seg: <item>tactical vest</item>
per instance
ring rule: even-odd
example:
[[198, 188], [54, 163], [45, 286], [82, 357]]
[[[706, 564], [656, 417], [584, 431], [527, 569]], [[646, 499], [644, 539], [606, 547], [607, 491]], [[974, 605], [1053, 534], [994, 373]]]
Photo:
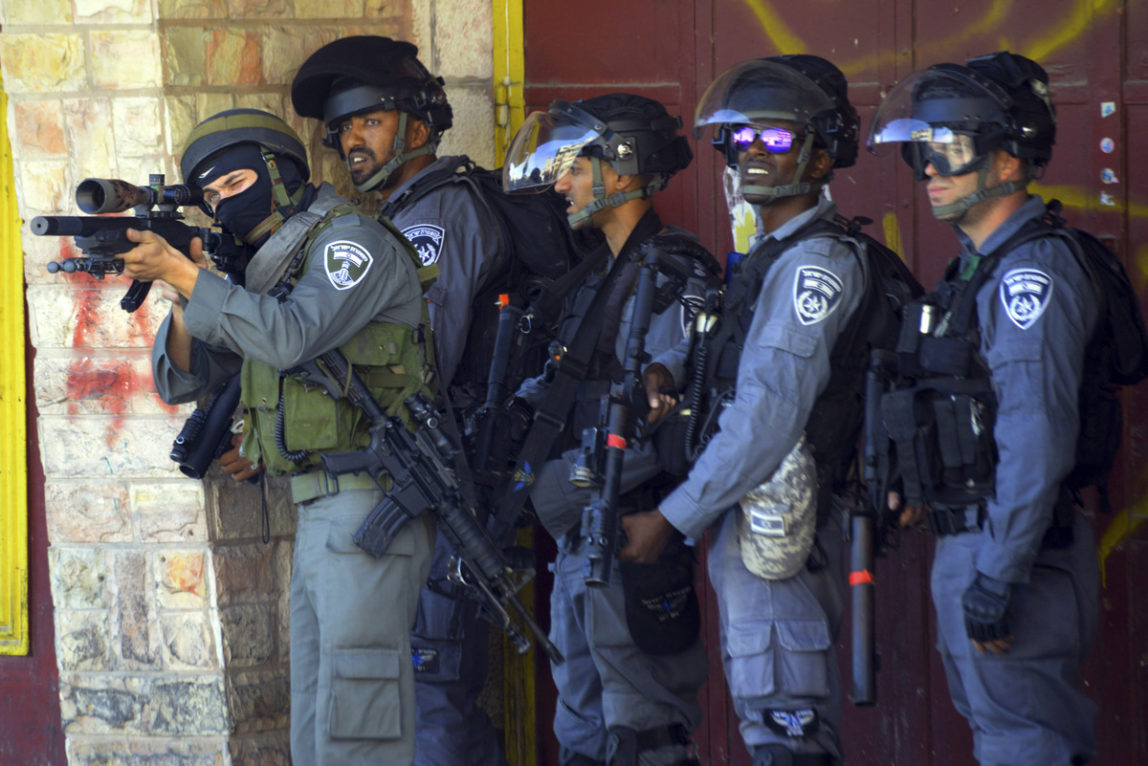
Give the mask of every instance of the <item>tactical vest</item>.
[[987, 368], [979, 353], [980, 336], [976, 320], [976, 297], [1002, 257], [1025, 243], [1052, 236], [1066, 244], [1091, 284], [1098, 303], [1098, 321], [1086, 347], [1078, 406], [1079, 425], [1074, 467], [1063, 483], [1047, 545], [1057, 545], [1057, 528], [1070, 529], [1075, 494], [1083, 487], [1096, 486], [1102, 510], [1108, 511], [1107, 480], [1119, 448], [1123, 422], [1117, 386], [1134, 384], [1148, 375], [1148, 341], [1136, 295], [1118, 258], [1087, 232], [1068, 228], [1059, 214], [1060, 202], [1051, 200], [1044, 215], [1031, 219], [990, 255], [979, 258], [974, 267], [957, 277], [953, 263], [939, 292], [907, 317], [899, 351], [900, 385], [907, 386], [882, 397], [882, 418], [896, 446], [910, 504], [922, 499], [937, 507], [954, 507], [983, 502], [993, 493], [996, 458], [994, 435], [995, 400]]
[[716, 419], [724, 402], [731, 401], [736, 387], [738, 365], [765, 276], [783, 253], [801, 241], [818, 237], [830, 237], [847, 246], [861, 265], [865, 278], [865, 289], [861, 302], [846, 324], [830, 352], [831, 376], [825, 389], [815, 401], [804, 430], [818, 467], [819, 489], [818, 508], [826, 509], [830, 494], [842, 492], [849, 475], [863, 421], [865, 376], [870, 348], [892, 346], [899, 327], [897, 308], [922, 291], [899, 257], [859, 231], [863, 219], [850, 220], [838, 215], [831, 219], [817, 219], [785, 239], [765, 241], [732, 267], [729, 286], [723, 298], [720, 322], [706, 342], [702, 362], [710, 400], [709, 417], [700, 439], [703, 445], [716, 429]]
[[980, 353], [980, 333], [976, 321], [976, 296], [993, 269], [991, 264], [983, 261], [973, 270], [957, 276], [954, 261], [938, 291], [905, 307], [901, 336], [896, 348], [898, 372], [903, 386], [881, 397], [881, 417], [896, 448], [906, 497], [911, 506], [926, 502], [932, 509], [956, 509], [983, 502], [992, 492], [997, 455], [992, 436], [997, 404], [987, 365]]
[[[262, 460], [269, 475], [296, 473], [321, 465], [320, 454], [364, 448], [369, 442], [368, 427], [363, 411], [345, 399], [334, 399], [317, 386], [262, 362], [245, 358], [241, 371], [241, 399], [247, 410], [248, 425], [243, 442], [243, 454], [254, 462]], [[425, 335], [426, 309], [421, 325], [415, 328], [399, 323], [370, 322], [339, 348], [365, 381], [376, 401], [392, 416], [398, 416], [411, 425], [403, 399], [425, 386], [423, 373], [427, 356]], [[285, 277], [283, 298], [307, 269], [314, 257], [324, 257], [321, 251], [310, 252], [310, 245], [339, 216], [358, 214], [354, 207], [341, 198], [321, 198], [308, 209], [322, 218], [296, 236], [266, 244], [283, 248], [288, 259], [296, 256]], [[417, 266], [417, 256], [398, 232], [390, 229]]]

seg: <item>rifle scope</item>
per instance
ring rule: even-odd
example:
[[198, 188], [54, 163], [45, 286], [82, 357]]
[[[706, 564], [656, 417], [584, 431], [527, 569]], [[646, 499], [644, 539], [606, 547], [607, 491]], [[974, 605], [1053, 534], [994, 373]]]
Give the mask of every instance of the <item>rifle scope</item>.
[[76, 187], [76, 203], [83, 212], [90, 215], [123, 212], [139, 206], [151, 207], [157, 205], [183, 206], [202, 203], [203, 190], [184, 185], [165, 185], [163, 174], [153, 174], [148, 178], [151, 185], [142, 187], [117, 179], [87, 178]]

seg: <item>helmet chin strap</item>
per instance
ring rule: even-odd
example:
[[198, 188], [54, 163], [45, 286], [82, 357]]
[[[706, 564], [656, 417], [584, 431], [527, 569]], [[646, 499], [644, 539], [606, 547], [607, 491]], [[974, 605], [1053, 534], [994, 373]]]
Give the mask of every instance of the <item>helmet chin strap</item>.
[[571, 228], [576, 228], [585, 222], [597, 212], [608, 207], [617, 207], [631, 200], [649, 197], [666, 186], [668, 179], [664, 174], [659, 173], [653, 174], [649, 183], [642, 188], [606, 195], [604, 182], [602, 178], [601, 165], [602, 160], [598, 157], [589, 157], [593, 175], [592, 191], [594, 199], [582, 208], [566, 217]]
[[993, 187], [985, 188], [990, 165], [986, 162], [978, 171], [977, 191], [950, 204], [932, 207], [932, 212], [935, 218], [942, 220], [949, 220], [955, 216], [961, 216], [974, 206], [985, 200], [1009, 195], [1017, 191], [1025, 189], [1029, 183], [1029, 179], [1008, 181]]
[[304, 195], [306, 184], [302, 182], [293, 194], [289, 194], [281, 175], [274, 155], [262, 147], [260, 152], [267, 167], [272, 189], [272, 213], [250, 231], [243, 235], [242, 239], [249, 244], [256, 245], [265, 237], [277, 230], [288, 218], [296, 212], [296, 207]]
[[[798, 196], [819, 190], [831, 180], [831, 173], [820, 179], [805, 181], [798, 181], [788, 184], [777, 186], [762, 186], [754, 184], [749, 184], [741, 187], [742, 195], [768, 198], [769, 203], [780, 198]], [[807, 126], [805, 138], [798, 156], [798, 163], [794, 177], [796, 179], [802, 178], [811, 158], [814, 138], [813, 132]]]
[[357, 190], [364, 193], [377, 188], [385, 188], [390, 176], [409, 160], [421, 156], [434, 153], [437, 149], [438, 141], [432, 137], [421, 147], [407, 152], [405, 138], [408, 121], [408, 113], [400, 111], [397, 129], [392, 146], [393, 157], [376, 172], [362, 183], [353, 184]]

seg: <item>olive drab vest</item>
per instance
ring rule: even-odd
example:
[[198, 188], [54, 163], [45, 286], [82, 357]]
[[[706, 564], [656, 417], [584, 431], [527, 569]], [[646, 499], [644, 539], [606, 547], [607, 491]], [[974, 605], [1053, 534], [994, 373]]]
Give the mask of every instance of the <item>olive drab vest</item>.
[[[296, 473], [320, 466], [322, 453], [353, 450], [368, 446], [368, 425], [363, 411], [345, 399], [333, 399], [321, 387], [262, 362], [245, 358], [241, 371], [241, 400], [247, 410], [248, 425], [243, 440], [243, 454], [254, 462], [262, 460], [269, 475]], [[431, 354], [425, 303], [422, 322], [418, 328], [396, 323], [370, 322], [340, 348], [386, 413], [412, 425], [403, 399], [428, 385], [424, 371]], [[358, 215], [357, 210], [343, 199], [321, 198], [306, 211], [323, 216], [309, 227], [273, 244], [283, 249], [289, 258], [297, 256], [283, 279], [288, 287], [293, 286], [315, 257], [323, 257], [321, 252], [308, 252], [313, 241], [337, 216]], [[417, 266], [417, 256], [393, 227], [388, 226]], [[434, 277], [432, 272], [420, 269], [420, 284]], [[297, 462], [283, 452], [305, 454]]]

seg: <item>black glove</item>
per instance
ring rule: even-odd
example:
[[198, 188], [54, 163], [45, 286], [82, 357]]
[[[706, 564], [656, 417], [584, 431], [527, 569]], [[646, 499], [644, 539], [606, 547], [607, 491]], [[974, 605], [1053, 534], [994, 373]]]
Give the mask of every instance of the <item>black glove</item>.
[[978, 573], [976, 578], [963, 595], [962, 600], [967, 635], [972, 639], [979, 642], [987, 642], [1005, 638], [1011, 635], [1007, 622], [1007, 614], [1011, 601], [1012, 587], [1009, 583]]

